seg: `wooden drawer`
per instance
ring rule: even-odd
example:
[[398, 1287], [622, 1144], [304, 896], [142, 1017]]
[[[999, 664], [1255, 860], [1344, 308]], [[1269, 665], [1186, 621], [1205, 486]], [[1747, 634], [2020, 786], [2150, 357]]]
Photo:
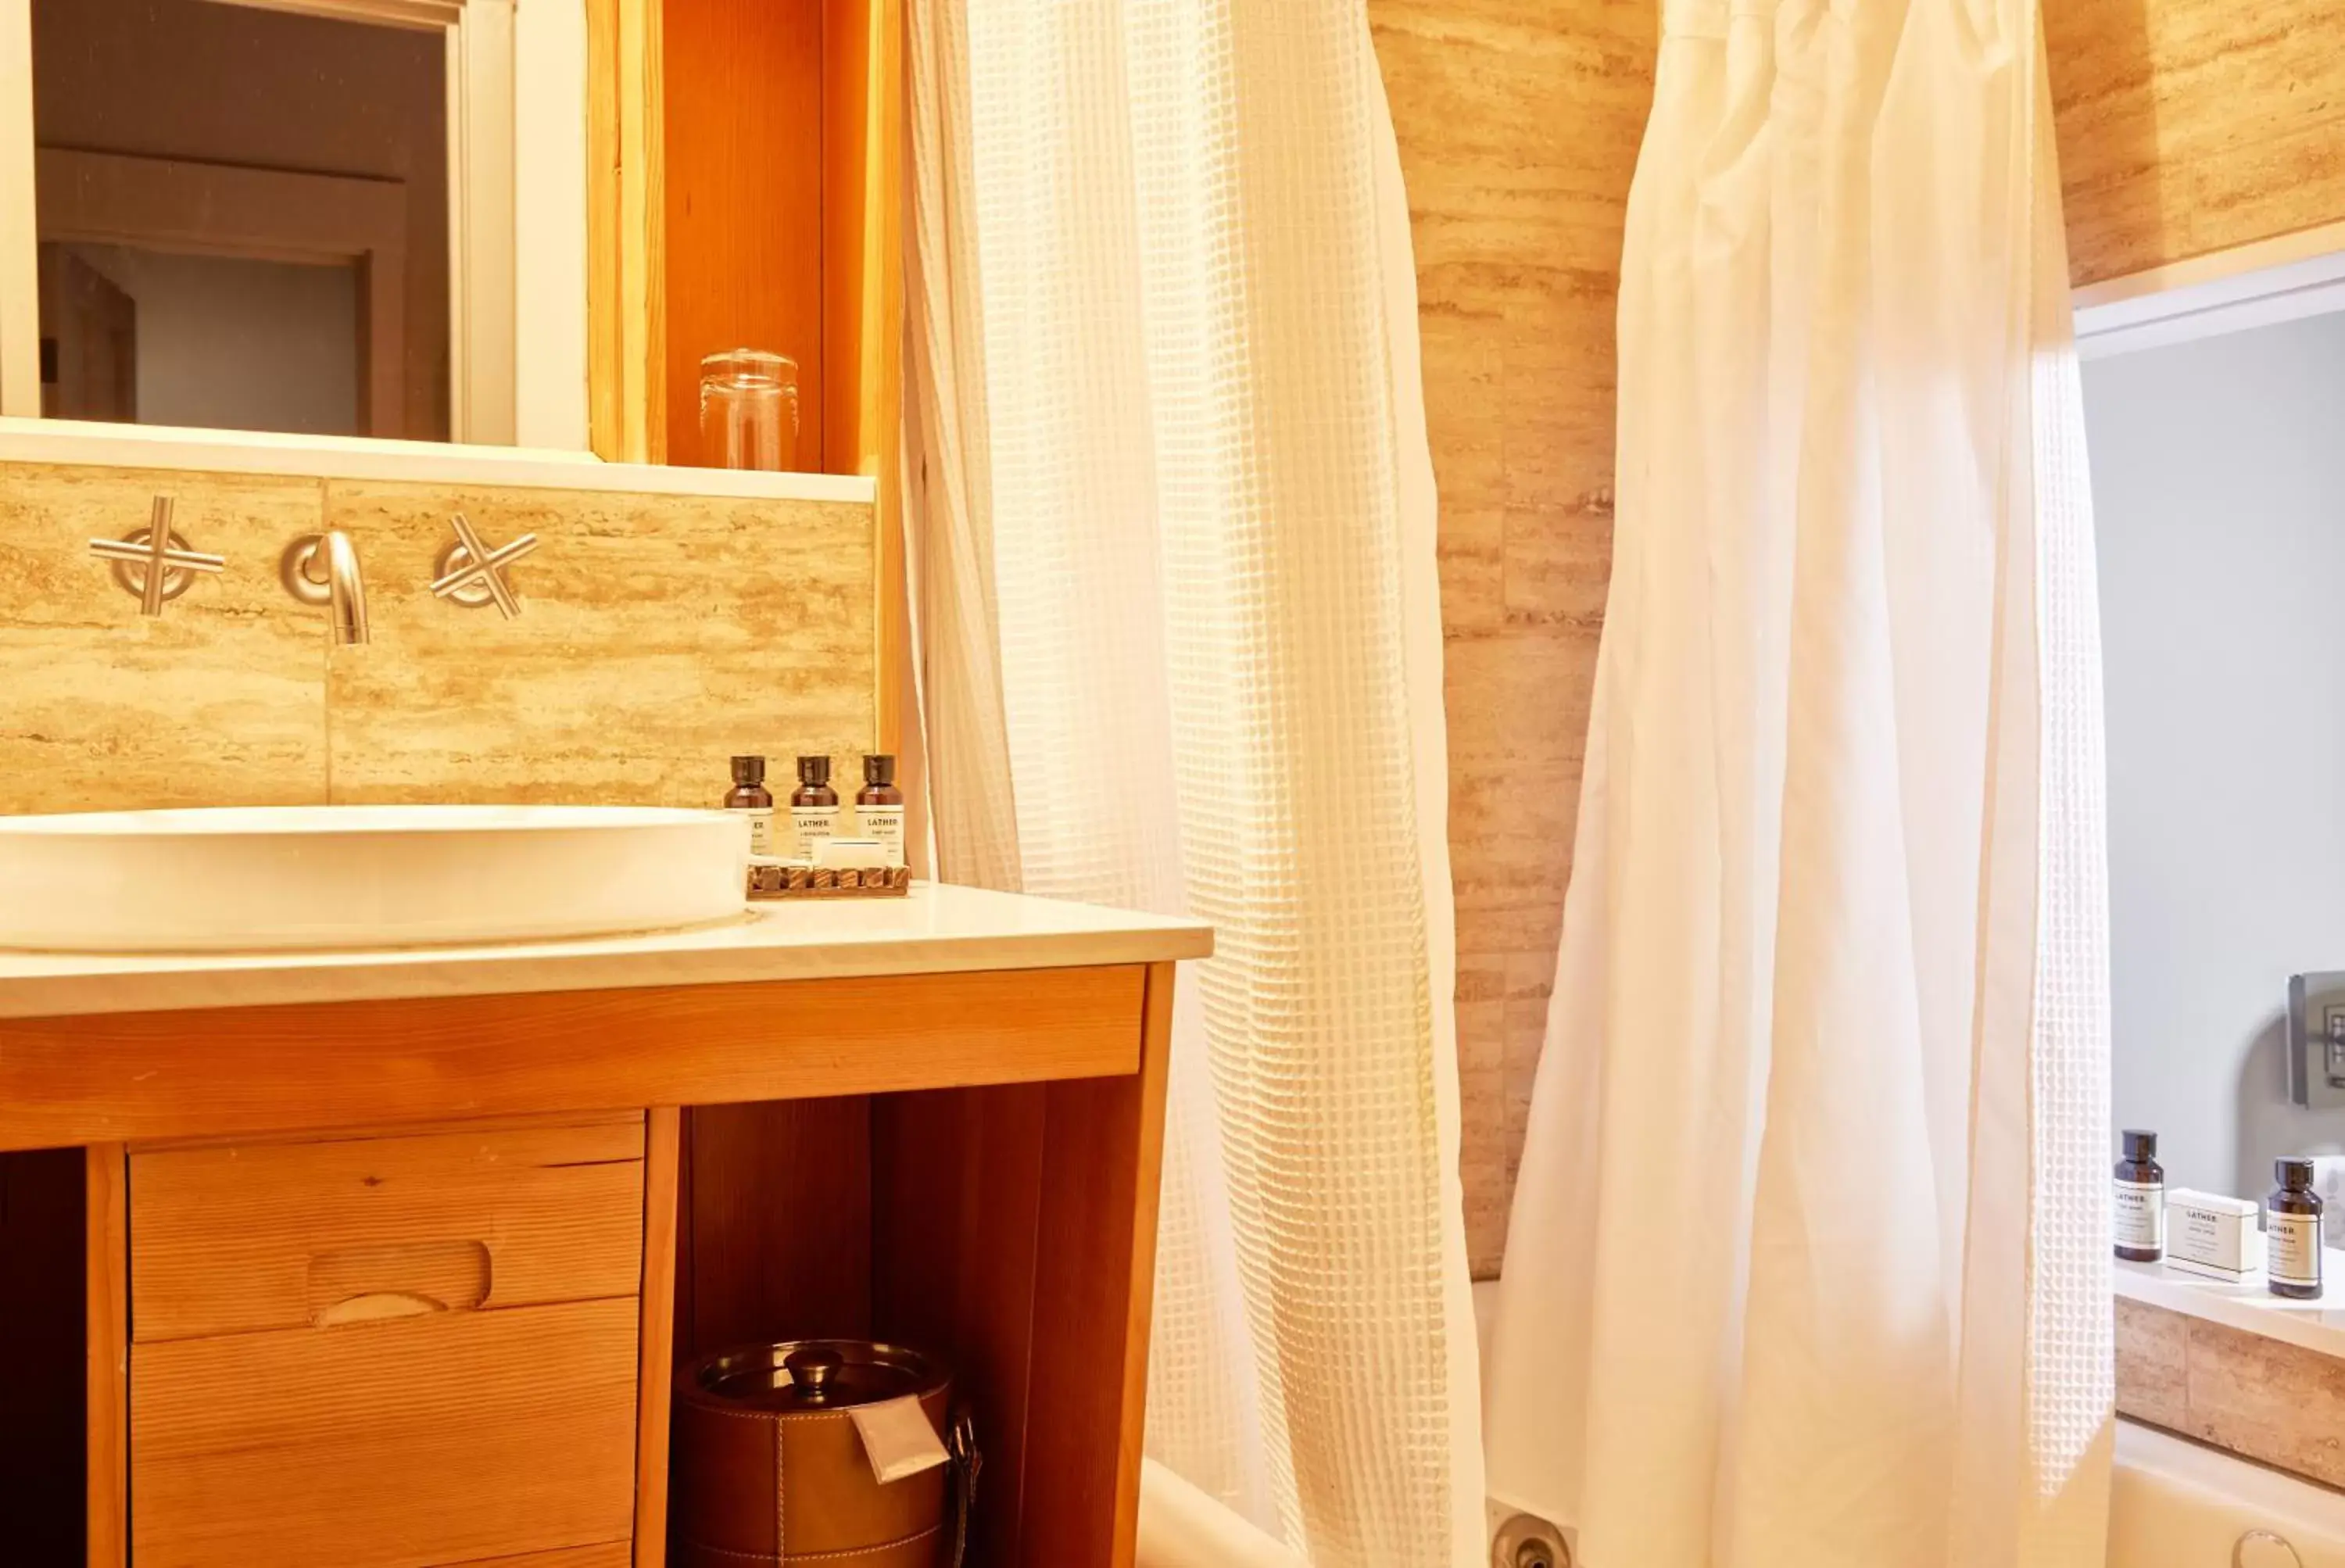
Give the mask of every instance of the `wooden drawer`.
[[190, 1146], [134, 1153], [128, 1161], [133, 1343], [338, 1323], [419, 1312], [500, 1308], [635, 1294], [641, 1276], [643, 1117], [313, 1142]]
[[455, 1568], [633, 1568], [632, 1542], [622, 1541], [584, 1547], [486, 1560]]
[[131, 1537], [137, 1568], [423, 1568], [626, 1539], [633, 1525], [637, 1308], [632, 1297], [134, 1346], [131, 1359]]
[[140, 1568], [601, 1568], [624, 1559], [633, 1520], [643, 1210], [643, 1117], [635, 1116], [290, 1143], [141, 1149], [128, 1159], [130, 1261], [129, 1448], [132, 1561]]

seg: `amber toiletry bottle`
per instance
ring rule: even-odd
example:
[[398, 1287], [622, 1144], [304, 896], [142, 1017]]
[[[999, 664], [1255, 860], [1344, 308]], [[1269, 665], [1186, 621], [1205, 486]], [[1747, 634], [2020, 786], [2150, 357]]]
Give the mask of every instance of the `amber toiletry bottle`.
[[873, 754], [863, 757], [864, 785], [855, 798], [860, 835], [880, 844], [886, 865], [900, 868], [908, 863], [905, 850], [905, 796], [895, 781], [896, 758], [888, 754]]
[[836, 835], [840, 804], [839, 795], [830, 784], [831, 760], [828, 756], [802, 756], [797, 759], [798, 787], [790, 797], [793, 840], [790, 852], [795, 859], [813, 860], [821, 843]]
[[730, 768], [735, 787], [724, 798], [725, 809], [746, 812], [750, 824], [750, 852], [756, 856], [771, 856], [774, 852], [773, 840], [774, 797], [765, 786], [766, 761], [763, 756], [733, 756]]
[[2266, 1251], [2268, 1288], [2272, 1294], [2297, 1299], [2319, 1299], [2323, 1294], [2321, 1225], [2323, 1200], [2313, 1189], [2315, 1165], [2309, 1158], [2284, 1157], [2274, 1161], [2275, 1178], [2279, 1185], [2266, 1200]]
[[2156, 1162], [2157, 1135], [2151, 1131], [2129, 1129], [2122, 1133], [2124, 1156], [2114, 1168], [2114, 1234], [2116, 1257], [2131, 1261], [2154, 1262], [2160, 1260], [2164, 1250], [2165, 1200], [2162, 1167]]

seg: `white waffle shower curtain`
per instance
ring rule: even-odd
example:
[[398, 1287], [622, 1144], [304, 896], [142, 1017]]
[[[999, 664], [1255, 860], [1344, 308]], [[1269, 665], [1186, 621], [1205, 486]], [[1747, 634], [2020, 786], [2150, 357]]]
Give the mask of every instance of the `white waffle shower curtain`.
[[1655, 107], [1630, 202], [1622, 281], [1616, 550], [1559, 967], [1510, 1233], [1488, 1387], [1493, 1495], [1576, 1529], [1584, 1568], [2096, 1568], [2102, 1563], [2112, 1390], [2106, 1196], [2107, 1046], [2100, 697], [2091, 524], [2035, 0], [1666, 0]]
[[1201, 915], [1218, 927], [1216, 958], [1185, 969], [1176, 1016], [1147, 1445], [1151, 1456], [1317, 1568], [1453, 1568], [1482, 1554], [1479, 1414], [1457, 1180], [1451, 939], [1431, 488], [1416, 373], [1414, 284], [1396, 151], [1360, 0], [909, 0], [912, 108], [909, 536], [938, 871], [949, 879]]

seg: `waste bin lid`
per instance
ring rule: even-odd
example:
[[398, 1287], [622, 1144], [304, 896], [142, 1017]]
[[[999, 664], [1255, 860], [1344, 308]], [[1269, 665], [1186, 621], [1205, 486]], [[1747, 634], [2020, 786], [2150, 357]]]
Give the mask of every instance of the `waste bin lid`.
[[939, 1359], [905, 1348], [861, 1340], [823, 1339], [739, 1347], [704, 1359], [694, 1366], [688, 1384], [691, 1392], [736, 1408], [771, 1410], [840, 1410], [936, 1392], [948, 1384], [950, 1376]]

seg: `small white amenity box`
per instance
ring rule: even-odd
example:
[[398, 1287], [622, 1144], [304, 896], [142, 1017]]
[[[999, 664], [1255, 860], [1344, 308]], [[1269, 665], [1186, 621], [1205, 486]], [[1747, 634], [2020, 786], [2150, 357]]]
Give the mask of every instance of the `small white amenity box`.
[[2184, 1189], [2171, 1189], [2167, 1196], [2167, 1263], [2174, 1269], [2234, 1282], [2259, 1274], [2264, 1267], [2264, 1237], [2259, 1227], [2259, 1206], [2250, 1200]]

